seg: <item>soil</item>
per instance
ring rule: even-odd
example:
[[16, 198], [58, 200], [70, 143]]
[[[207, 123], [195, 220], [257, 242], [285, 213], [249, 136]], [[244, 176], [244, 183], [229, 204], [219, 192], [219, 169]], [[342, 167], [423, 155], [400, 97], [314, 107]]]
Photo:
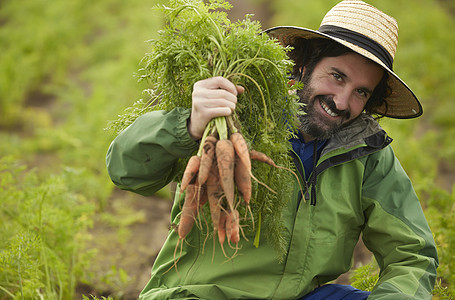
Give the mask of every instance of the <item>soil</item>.
[[170, 212], [172, 204], [171, 199], [164, 198], [157, 196], [146, 197], [116, 189], [113, 194], [106, 208], [106, 212], [118, 218], [114, 220], [103, 218], [102, 213], [99, 220], [96, 220], [93, 228], [90, 232], [91, 236], [91, 244], [88, 251], [95, 250], [95, 254], [92, 260], [93, 264], [89, 268], [91, 275], [88, 280], [91, 284], [83, 283], [78, 284], [76, 299], [81, 299], [81, 295], [110, 296], [116, 299], [137, 299], [140, 292], [145, 286], [149, 279], [152, 265], [167, 236], [170, 225]]

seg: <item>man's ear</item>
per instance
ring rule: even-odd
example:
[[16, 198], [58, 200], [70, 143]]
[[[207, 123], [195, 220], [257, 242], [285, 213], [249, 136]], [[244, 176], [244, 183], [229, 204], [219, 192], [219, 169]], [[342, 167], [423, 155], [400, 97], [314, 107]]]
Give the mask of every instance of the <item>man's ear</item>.
[[306, 67], [300, 67], [299, 70], [298, 82], [301, 82], [305, 71], [306, 69]]

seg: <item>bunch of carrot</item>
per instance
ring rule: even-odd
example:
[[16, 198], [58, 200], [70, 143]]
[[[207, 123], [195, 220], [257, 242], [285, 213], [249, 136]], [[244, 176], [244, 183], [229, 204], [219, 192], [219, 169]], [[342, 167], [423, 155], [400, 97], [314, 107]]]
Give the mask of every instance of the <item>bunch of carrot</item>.
[[[270, 165], [277, 168], [285, 168], [276, 165], [271, 158], [259, 151], [249, 149], [248, 145], [243, 136], [236, 128], [231, 116], [227, 118], [230, 129], [230, 134], [226, 133], [224, 118], [216, 118], [207, 128], [201, 143], [198, 153], [190, 158], [183, 175], [180, 187], [180, 192], [186, 192], [178, 227], [179, 241], [182, 241], [191, 230], [203, 205], [209, 203], [210, 213], [214, 236], [218, 235], [218, 240], [226, 257], [223, 245], [227, 238], [229, 245], [234, 244], [237, 251], [242, 231], [238, 207], [242, 202], [238, 200], [242, 198], [247, 210], [253, 218], [250, 206], [252, 191], [252, 178], [266, 187], [272, 192], [276, 193], [265, 184], [256, 179], [252, 173], [251, 161], [256, 160]], [[206, 135], [210, 130], [210, 134]]]
[[209, 202], [211, 220], [214, 232], [214, 236], [218, 234], [218, 239], [224, 252], [223, 244], [227, 237], [228, 242], [238, 245], [240, 238], [240, 227], [239, 214], [237, 208], [240, 202], [236, 199], [236, 189], [243, 198], [244, 202], [248, 207], [251, 196], [251, 165], [248, 147], [241, 133], [237, 132], [231, 134], [229, 139], [221, 139], [215, 135], [208, 135], [201, 144], [201, 152], [191, 157], [184, 172], [180, 188], [181, 192], [186, 192], [178, 229], [179, 239], [183, 239], [191, 231], [202, 205]]

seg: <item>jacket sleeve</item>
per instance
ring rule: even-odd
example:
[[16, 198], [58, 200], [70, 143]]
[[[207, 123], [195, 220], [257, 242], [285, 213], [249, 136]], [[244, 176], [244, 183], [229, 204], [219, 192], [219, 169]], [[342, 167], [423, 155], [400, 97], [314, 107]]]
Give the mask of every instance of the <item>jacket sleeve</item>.
[[389, 146], [370, 157], [367, 161], [363, 189], [363, 206], [366, 221], [363, 233], [363, 239], [365, 244], [374, 254], [380, 268], [380, 274], [378, 282], [372, 293], [368, 299], [431, 299], [432, 291], [435, 283], [438, 260], [434, 239], [426, 220], [423, 211], [409, 179], [393, 152], [392, 148]]
[[176, 108], [169, 112], [163, 111], [155, 111], [147, 113], [141, 116], [132, 124], [117, 136], [111, 144], [106, 155], [106, 161], [108, 173], [111, 179], [119, 188], [132, 191], [144, 195], [151, 195], [166, 185], [174, 178], [178, 171], [178, 159], [190, 156], [197, 149], [198, 145], [189, 135], [187, 129], [187, 123], [190, 113], [190, 109]]

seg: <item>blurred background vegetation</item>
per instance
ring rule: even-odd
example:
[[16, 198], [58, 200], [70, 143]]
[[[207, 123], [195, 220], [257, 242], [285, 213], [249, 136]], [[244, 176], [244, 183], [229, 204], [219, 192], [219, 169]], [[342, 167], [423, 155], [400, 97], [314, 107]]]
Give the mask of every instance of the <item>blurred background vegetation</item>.
[[[143, 86], [133, 78], [141, 59], [148, 50], [146, 40], [153, 38], [162, 25], [159, 15], [151, 10], [158, 0], [108, 0], [88, 1], [2, 0], [0, 4], [0, 286], [0, 299], [81, 299], [83, 295], [110, 296], [117, 299], [135, 299], [147, 280], [153, 260], [165, 237], [168, 224], [167, 216], [170, 203], [170, 188], [164, 189], [153, 197], [145, 198], [120, 191], [113, 186], [106, 173], [104, 157], [113, 135], [103, 129], [127, 107], [142, 97]], [[451, 0], [404, 0], [388, 1], [370, 0], [369, 2], [395, 17], [400, 24], [400, 41], [394, 69], [419, 97], [424, 107], [424, 115], [416, 120], [381, 120], [382, 125], [394, 139], [393, 146], [400, 160], [413, 182], [437, 242], [440, 259], [438, 287], [435, 291], [435, 299], [453, 299], [455, 292], [455, 146], [453, 140], [455, 133], [455, 86], [451, 82], [455, 74], [455, 6]], [[232, 22], [252, 12], [265, 28], [277, 25], [295, 25], [316, 29], [325, 13], [339, 1], [329, 0], [232, 0], [234, 7], [229, 14]], [[375, 278], [377, 271], [372, 263], [359, 270], [351, 281], [361, 286], [360, 278]]]

